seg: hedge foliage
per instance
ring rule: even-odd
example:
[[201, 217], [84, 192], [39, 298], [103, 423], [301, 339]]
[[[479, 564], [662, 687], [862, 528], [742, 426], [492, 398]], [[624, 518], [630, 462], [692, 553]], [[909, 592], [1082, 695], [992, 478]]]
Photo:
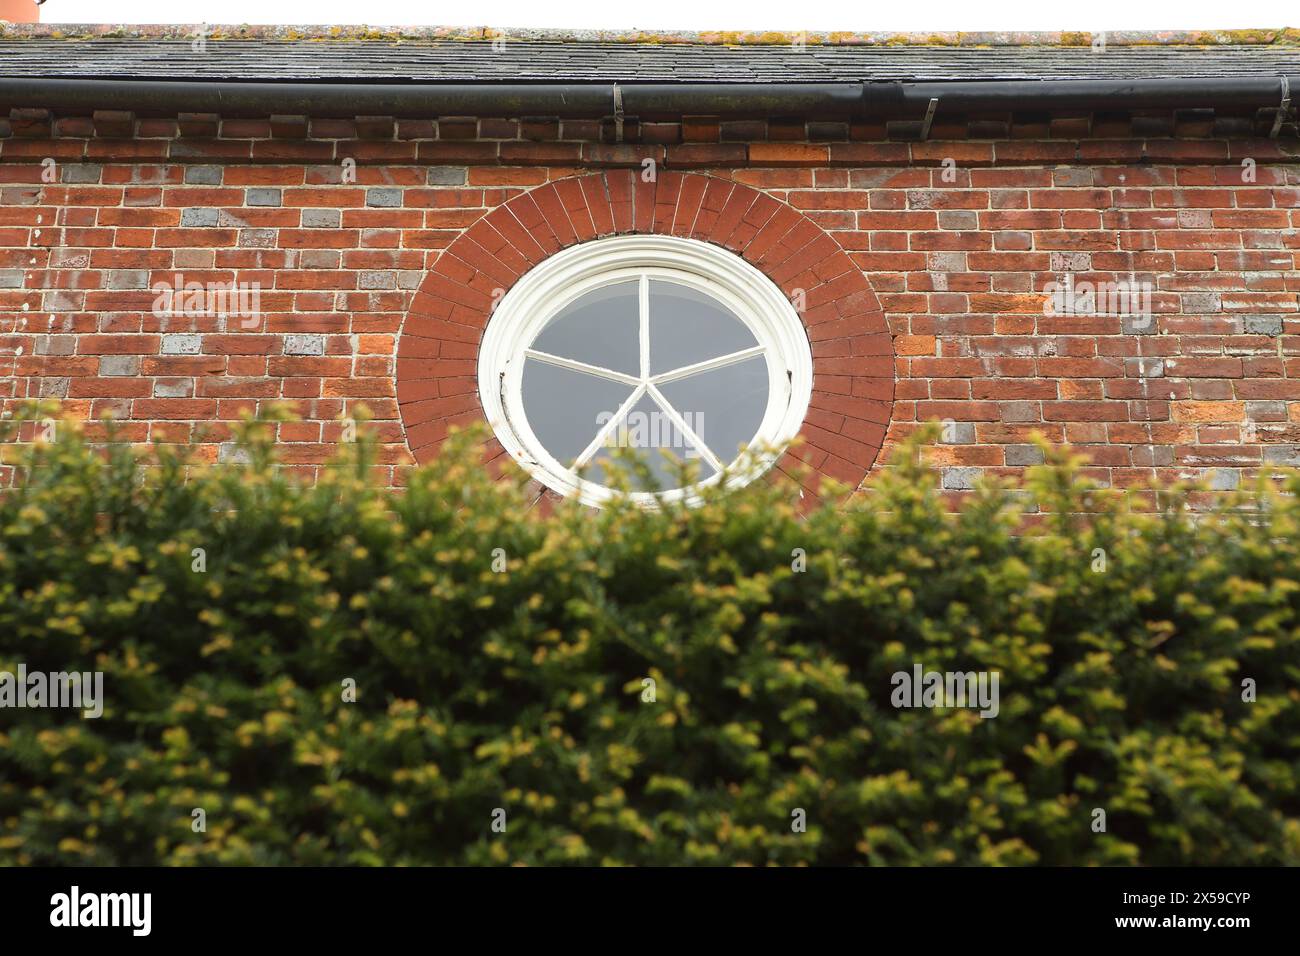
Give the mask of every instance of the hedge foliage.
[[[1189, 510], [1190, 489], [1164, 488], [1148, 511], [1086, 483], [1075, 458], [1051, 450], [1022, 493], [987, 486], [952, 516], [914, 444], [852, 505], [801, 511], [789, 484], [765, 481], [698, 506], [531, 509], [522, 476], [494, 482], [464, 434], [395, 496], [368, 482], [368, 442], [348, 446], [313, 488], [276, 469], [270, 424], [245, 426], [246, 463], [202, 466], [175, 448], [90, 447], [71, 422], [62, 422], [56, 443], [24, 447], [22, 486], [0, 497], [0, 670], [102, 670], [107, 705], [97, 721], [68, 710], [0, 710], [0, 862], [23, 864], [1275, 864], [1300, 861], [1300, 478], [1276, 476], [1208, 513]], [[895, 709], [890, 675], [919, 663], [927, 670], [999, 672], [1000, 714], [987, 720], [970, 708]], [[1021, 528], [1026, 493], [1042, 512], [1040, 522]], [[492, 830], [495, 809], [505, 809], [506, 832]], [[344, 702], [343, 680], [355, 680], [356, 702]], [[194, 832], [193, 809], [205, 810], [206, 831]]]

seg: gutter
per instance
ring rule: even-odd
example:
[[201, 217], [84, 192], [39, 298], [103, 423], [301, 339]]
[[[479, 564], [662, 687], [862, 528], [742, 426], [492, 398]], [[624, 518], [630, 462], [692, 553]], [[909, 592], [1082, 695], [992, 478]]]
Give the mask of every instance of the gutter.
[[0, 108], [45, 108], [59, 113], [115, 109], [143, 113], [209, 112], [227, 115], [397, 116], [402, 117], [471, 116], [648, 117], [703, 115], [731, 118], [755, 117], [922, 118], [933, 99], [944, 112], [990, 112], [1092, 109], [1285, 109], [1290, 88], [1300, 89], [1300, 75], [1283, 76], [1140, 79], [931, 81], [874, 81], [827, 83], [493, 83], [248, 82], [0, 77]]

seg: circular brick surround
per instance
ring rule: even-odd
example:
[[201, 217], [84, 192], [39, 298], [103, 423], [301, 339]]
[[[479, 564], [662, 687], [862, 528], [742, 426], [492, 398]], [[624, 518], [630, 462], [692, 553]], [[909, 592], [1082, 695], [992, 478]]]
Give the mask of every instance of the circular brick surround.
[[[417, 462], [428, 462], [451, 427], [483, 419], [476, 379], [479, 342], [496, 302], [529, 270], [565, 247], [607, 236], [637, 233], [670, 234], [714, 243], [739, 255], [767, 275], [795, 304], [807, 329], [813, 356], [813, 396], [801, 433], [803, 444], [791, 451], [811, 469], [806, 484], [814, 491], [822, 474], [856, 487], [874, 464], [889, 425], [894, 389], [893, 343], [872, 286], [836, 241], [807, 216], [760, 190], [717, 177], [661, 171], [654, 181], [644, 181], [639, 171], [608, 171], [552, 181], [512, 198], [471, 225], [441, 255], [413, 298], [397, 347], [397, 400], [408, 446]], [[506, 453], [494, 439], [487, 452], [490, 459]]]

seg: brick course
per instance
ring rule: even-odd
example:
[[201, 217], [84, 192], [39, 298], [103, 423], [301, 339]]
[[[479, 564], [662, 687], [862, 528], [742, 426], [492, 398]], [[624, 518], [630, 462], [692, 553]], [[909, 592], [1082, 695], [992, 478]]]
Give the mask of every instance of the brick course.
[[[611, 143], [609, 125], [591, 121], [316, 119], [60, 117], [27, 110], [0, 123], [0, 401], [53, 396], [87, 420], [111, 414], [127, 440], [195, 441], [201, 458], [217, 460], [239, 414], [281, 399], [305, 419], [279, 430], [287, 462], [313, 476], [358, 402], [370, 407], [383, 448], [380, 481], [401, 484], [401, 466], [428, 456], [451, 425], [477, 418], [476, 346], [494, 299], [532, 265], [565, 246], [607, 234], [656, 231], [716, 242], [752, 261], [789, 294], [803, 288], [815, 363], [814, 397], [799, 453], [819, 472], [855, 483], [921, 421], [935, 418], [953, 425], [933, 452], [946, 486], [959, 494], [980, 474], [1018, 475], [1038, 459], [1030, 434], [1077, 445], [1092, 458], [1092, 474], [1115, 485], [1225, 471], [1217, 486], [1230, 487], [1262, 465], [1300, 460], [1300, 272], [1300, 146], [1262, 138], [1145, 138], [1112, 119], [1043, 128], [1006, 117], [1003, 138], [898, 142], [872, 123], [794, 124], [688, 118], [684, 123], [627, 123], [633, 142]], [[1115, 315], [1045, 314], [1048, 285], [1073, 282], [1151, 281], [1151, 322]], [[258, 283], [261, 315], [253, 328], [232, 315], [154, 315], [157, 283], [177, 284]], [[934, 136], [969, 136], [974, 125], [935, 127]]]

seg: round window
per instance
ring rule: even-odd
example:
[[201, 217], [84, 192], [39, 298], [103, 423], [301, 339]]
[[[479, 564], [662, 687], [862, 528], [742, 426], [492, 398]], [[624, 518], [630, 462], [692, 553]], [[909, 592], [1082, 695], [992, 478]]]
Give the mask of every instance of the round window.
[[[479, 365], [479, 386], [485, 412], [503, 446], [526, 469], [551, 489], [598, 506], [616, 492], [607, 484], [629, 461], [614, 450], [625, 447], [646, 464], [657, 491], [650, 491], [633, 469], [628, 473], [635, 498], [648, 505], [660, 498], [694, 500], [697, 488], [726, 479], [729, 486], [740, 486], [759, 476], [800, 429], [811, 396], [812, 362], [808, 340], [797, 312], [773, 282], [739, 257], [707, 243], [677, 237], [637, 235], [598, 240], [566, 249], [531, 270], [501, 300], [485, 331]], [[693, 462], [694, 483], [680, 487], [678, 461]]]

